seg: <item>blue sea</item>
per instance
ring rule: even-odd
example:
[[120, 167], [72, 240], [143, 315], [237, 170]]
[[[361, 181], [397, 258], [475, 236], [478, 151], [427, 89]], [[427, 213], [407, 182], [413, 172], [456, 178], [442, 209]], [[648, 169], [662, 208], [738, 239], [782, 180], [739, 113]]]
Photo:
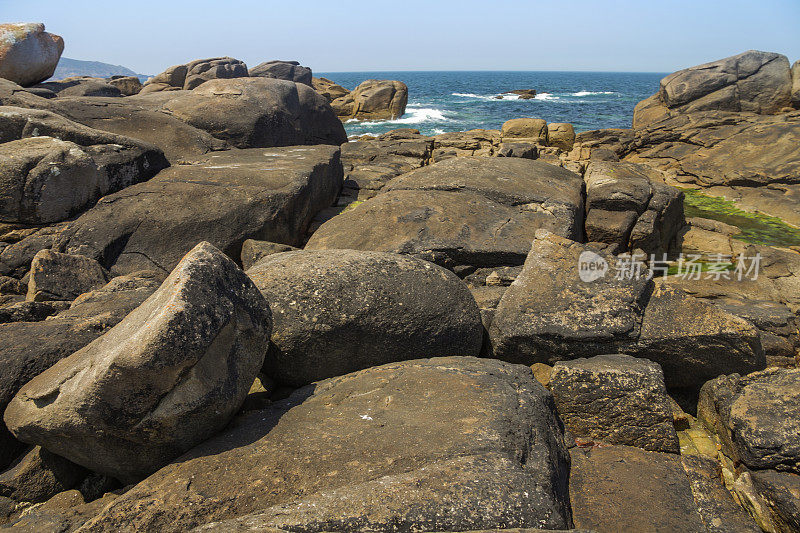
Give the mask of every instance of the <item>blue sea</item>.
[[[497, 129], [507, 120], [520, 117], [542, 118], [550, 122], [571, 122], [578, 132], [603, 128], [631, 128], [634, 105], [657, 91], [663, 73], [556, 72], [407, 72], [394, 72], [314, 73], [332, 80], [351, 90], [367, 78], [401, 80], [409, 86], [409, 101], [405, 116], [389, 121], [350, 121], [345, 124], [348, 135], [379, 134], [396, 128], [415, 128], [427, 135], [480, 128]], [[495, 99], [501, 93], [516, 89], [536, 89], [537, 97], [531, 100], [521, 100], [512, 95], [504, 95], [504, 99]]]

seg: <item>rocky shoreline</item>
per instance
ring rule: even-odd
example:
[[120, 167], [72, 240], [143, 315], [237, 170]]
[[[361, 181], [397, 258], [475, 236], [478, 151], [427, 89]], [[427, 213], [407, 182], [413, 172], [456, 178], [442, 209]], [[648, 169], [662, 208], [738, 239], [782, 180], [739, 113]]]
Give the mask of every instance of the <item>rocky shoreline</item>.
[[752, 51], [666, 76], [658, 93], [635, 107], [633, 128], [574, 133], [573, 125], [523, 117], [498, 128], [424, 136], [411, 128], [348, 140], [342, 121], [396, 118], [404, 114], [409, 88], [397, 80], [366, 80], [351, 92], [294, 61], [267, 61], [252, 68], [227, 56], [173, 66], [142, 84], [137, 78], [77, 78], [49, 82], [64, 41], [34, 24], [1, 26], [0, 78], [0, 530], [19, 531], [597, 531], [790, 532], [800, 530], [800, 331], [800, 249], [743, 241], [738, 228], [712, 219], [685, 216], [685, 189], [695, 189], [800, 226], [795, 188], [800, 186], [800, 66], [777, 54]]

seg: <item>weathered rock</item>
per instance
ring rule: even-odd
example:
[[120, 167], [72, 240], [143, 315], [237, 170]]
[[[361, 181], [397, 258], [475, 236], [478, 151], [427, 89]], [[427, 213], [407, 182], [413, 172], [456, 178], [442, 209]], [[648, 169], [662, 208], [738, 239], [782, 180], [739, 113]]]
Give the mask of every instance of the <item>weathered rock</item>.
[[149, 92], [165, 90], [191, 90], [212, 79], [227, 79], [244, 77], [248, 76], [247, 66], [242, 61], [228, 57], [195, 60], [183, 65], [175, 65], [146, 81], [143, 88], [143, 92]]
[[112, 76], [107, 78], [107, 82], [118, 89], [122, 96], [132, 96], [139, 93], [142, 89], [143, 85], [137, 76]]
[[590, 247], [541, 231], [536, 236], [521, 274], [503, 295], [489, 330], [494, 356], [504, 360], [523, 364], [548, 363], [610, 353], [623, 353], [649, 359], [661, 364], [668, 387], [698, 387], [706, 381], [735, 368], [744, 373], [764, 368], [765, 361], [758, 331], [752, 324], [713, 305], [687, 295], [683, 291], [661, 287], [654, 290], [646, 269], [619, 263], [616, 258]]
[[[67, 223], [60, 223], [50, 226], [44, 226], [18, 242], [10, 245], [0, 251], [0, 274], [22, 278], [28, 271], [33, 258], [40, 250], [52, 248], [53, 243]], [[19, 283], [13, 288], [15, 293], [27, 294], [27, 284]]]
[[336, 99], [348, 95], [350, 91], [345, 88], [326, 78], [320, 78], [312, 77], [312, 87], [330, 102]]
[[289, 252], [264, 258], [246, 272], [270, 303], [275, 320], [270, 348], [264, 366], [265, 373], [283, 383], [296, 386], [378, 365], [430, 355], [437, 356], [478, 356], [482, 340], [482, 327], [477, 306], [467, 287], [452, 273], [442, 268], [414, 258], [387, 253], [346, 250], [322, 250]]
[[47, 99], [36, 94], [36, 91], [32, 89], [26, 89], [19, 85], [9, 80], [0, 77], [0, 105], [7, 106], [36, 107], [47, 107], [49, 103]]
[[544, 146], [547, 145], [548, 137], [548, 127], [546, 121], [542, 119], [528, 118], [517, 118], [505, 122], [501, 128], [501, 135], [504, 142], [512, 140], [517, 143], [520, 139]]
[[547, 142], [548, 146], [556, 147], [567, 152], [571, 151], [573, 148], [576, 136], [572, 124], [568, 123], [550, 123], [547, 127]]
[[23, 23], [19, 24], [0, 24], [0, 78], [4, 78], [23, 86], [33, 85], [52, 76], [58, 63], [64, 48], [64, 40], [59, 36], [45, 32], [45, 24], [37, 23]]
[[800, 429], [797, 415], [800, 411], [800, 370], [771, 368], [742, 377], [737, 374], [721, 376], [705, 384], [702, 388], [698, 405], [698, 417], [708, 429], [719, 435], [722, 445], [722, 451], [733, 460], [753, 469], [771, 469], [800, 473]]
[[659, 95], [662, 102], [668, 109], [676, 109], [683, 113], [706, 110], [747, 111], [758, 113], [775, 113], [790, 105], [792, 81], [789, 63], [786, 57], [779, 54], [751, 50], [743, 53], [713, 62], [685, 69], [669, 75], [661, 80]]
[[[3, 371], [0, 375], [0, 412], [4, 411], [8, 403], [22, 386], [60, 360], [88, 344], [120, 321], [131, 311], [140, 305], [161, 283], [155, 273], [143, 273], [115, 278], [104, 287], [81, 296], [67, 309], [51, 319], [38, 322], [17, 322], [0, 325], [0, 336], [4, 341], [0, 346], [0, 361]], [[0, 427], [0, 469], [6, 467], [21, 449], [21, 444], [15, 441], [3, 423]]]
[[434, 136], [434, 145], [431, 160], [437, 162], [454, 157], [473, 156], [491, 156], [497, 153], [501, 141], [500, 132], [496, 130], [475, 129], [464, 132], [447, 132]]
[[261, 259], [269, 255], [285, 252], [298, 250], [298, 248], [288, 245], [265, 241], [249, 239], [242, 244], [241, 263], [244, 270], [247, 270], [254, 265]]
[[800, 530], [800, 476], [785, 472], [778, 472], [770, 470], [748, 472], [752, 486], [762, 505], [763, 515], [759, 517], [773, 528], [777, 533], [789, 533]]
[[68, 302], [48, 302], [26, 301], [0, 308], [0, 323], [19, 322], [35, 322], [43, 320], [70, 306]]
[[339, 117], [369, 120], [387, 120], [399, 118], [405, 113], [408, 97], [408, 88], [403, 82], [392, 80], [377, 80], [371, 79], [363, 82], [350, 93], [331, 102], [331, 104]]
[[309, 144], [342, 144], [347, 140], [342, 124], [336, 117], [325, 99], [308, 86], [283, 80], [257, 77], [210, 81], [190, 93], [179, 93], [163, 105], [163, 110], [192, 126], [202, 130], [239, 148], [264, 147]]
[[635, 531], [707, 531], [695, 504], [689, 482], [682, 467], [680, 457], [674, 454], [651, 452], [628, 446], [610, 446], [585, 449], [576, 447], [571, 449], [570, 496], [575, 526], [602, 532]]
[[549, 381], [559, 414], [572, 435], [615, 444], [635, 446], [650, 451], [679, 453], [678, 438], [672, 423], [672, 414], [664, 383], [663, 373], [659, 365], [653, 362], [624, 355], [601, 355], [586, 359], [579, 359], [555, 364]]
[[249, 76], [254, 77], [263, 77], [280, 79], [304, 84], [313, 87], [312, 82], [312, 71], [309, 67], [302, 66], [296, 61], [286, 61], [275, 60], [264, 62], [249, 69]]
[[51, 91], [55, 96], [64, 97], [68, 96], [77, 97], [122, 97], [122, 92], [120, 89], [103, 78], [83, 77], [70, 77], [61, 80], [45, 82], [37, 85], [33, 88]]
[[[557, 361], [618, 352], [622, 348], [635, 343], [638, 337], [644, 308], [652, 290], [652, 283], [644, 276], [631, 279], [619, 279], [611, 269], [615, 261], [614, 257], [597, 251], [589, 247], [544, 231], [537, 231], [523, 270], [502, 298], [489, 331], [495, 357], [505, 360], [529, 365], [538, 362], [552, 365]], [[608, 267], [608, 272], [597, 271], [599, 277], [592, 279], [586, 269], [590, 263]]]
[[39, 444], [90, 469], [129, 482], [148, 475], [224, 427], [240, 407], [262, 363], [272, 324], [268, 306], [254, 285], [232, 261], [206, 242], [193, 248], [152, 296], [103, 336], [41, 374], [22, 387], [6, 409], [4, 419], [11, 432], [22, 441]]
[[[169, 272], [197, 242], [207, 241], [234, 258], [240, 257], [242, 243], [248, 238], [298, 245], [314, 214], [333, 203], [340, 188], [342, 178], [338, 147], [315, 146], [244, 150], [213, 153], [189, 165], [176, 165], [162, 172], [155, 178], [105, 197], [93, 208], [71, 223], [59, 237], [58, 248], [66, 252], [95, 258], [115, 275], [148, 268]], [[170, 239], [164, 239], [164, 231], [169, 231]]]
[[648, 254], [662, 254], [670, 251], [679, 232], [685, 224], [683, 208], [683, 193], [659, 181], [658, 172], [641, 165], [618, 162], [594, 161], [587, 166], [584, 178], [586, 182], [586, 233], [588, 241], [606, 243], [615, 246], [618, 253], [638, 249]]
[[8, 497], [21, 502], [40, 502], [48, 499], [61, 492], [74, 488], [88, 473], [85, 469], [36, 445], [8, 470], [0, 474], [0, 496]]
[[579, 239], [582, 229], [582, 183], [579, 176], [563, 169], [535, 161], [513, 158], [461, 157], [443, 161], [403, 175], [389, 182], [381, 194], [326, 222], [312, 236], [307, 245], [309, 249], [359, 249], [411, 254], [450, 268], [522, 264], [530, 248], [530, 242], [537, 228], [545, 228], [569, 238]]
[[242, 418], [224, 434], [205, 443], [128, 491], [86, 526], [94, 531], [111, 531], [121, 527], [182, 531], [210, 522], [251, 516], [261, 528], [340, 530], [345, 529], [447, 531], [509, 527], [570, 527], [567, 490], [568, 460], [550, 394], [533, 379], [530, 369], [491, 360], [460, 357], [410, 361], [386, 365], [328, 380], [296, 391], [290, 398]]
[[517, 157], [529, 159], [536, 159], [538, 155], [538, 148], [536, 144], [530, 143], [514, 143], [509, 142], [505, 143], [501, 143], [498, 147], [498, 150], [496, 154], [499, 157]]
[[77, 491], [68, 491], [54, 497], [7, 525], [7, 528], [17, 533], [68, 532], [75, 531], [91, 518], [97, 515], [101, 510], [118, 496], [110, 493], [99, 499], [85, 503], [79, 503]]
[[103, 286], [108, 281], [105, 269], [96, 261], [84, 256], [64, 254], [48, 250], [42, 250], [35, 255], [31, 265], [27, 297], [27, 301], [68, 300], [73, 300], [82, 294]]
[[696, 505], [708, 533], [760, 533], [761, 529], [749, 514], [734, 499], [731, 493], [722, 482], [719, 463], [715, 460], [702, 455], [683, 454], [680, 459], [689, 480]]

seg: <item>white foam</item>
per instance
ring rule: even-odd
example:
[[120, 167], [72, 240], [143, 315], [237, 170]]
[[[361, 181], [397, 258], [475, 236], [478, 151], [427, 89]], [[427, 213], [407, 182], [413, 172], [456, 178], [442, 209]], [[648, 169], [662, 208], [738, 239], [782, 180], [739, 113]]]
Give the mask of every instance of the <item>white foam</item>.
[[378, 121], [360, 121], [356, 119], [350, 119], [345, 123], [356, 123], [367, 127], [388, 124], [419, 124], [427, 122], [448, 122], [452, 120], [444, 115], [441, 110], [434, 108], [421, 108], [408, 106], [404, 115], [398, 119]]
[[579, 97], [599, 95], [603, 95], [618, 94], [613, 91], [579, 91], [571, 94], [572, 96]]
[[551, 93], [541, 92], [543, 93], [537, 93], [534, 99], [538, 100], [549, 101], [559, 100], [561, 98], [560, 97], [552, 95]]
[[[509, 101], [516, 101], [521, 100], [520, 95], [507, 93], [488, 95], [480, 95], [472, 93], [450, 93], [454, 96], [479, 99], [498, 102]], [[560, 100], [559, 96], [552, 95], [551, 93], [542, 92], [537, 94], [533, 99], [543, 101], [547, 101]]]

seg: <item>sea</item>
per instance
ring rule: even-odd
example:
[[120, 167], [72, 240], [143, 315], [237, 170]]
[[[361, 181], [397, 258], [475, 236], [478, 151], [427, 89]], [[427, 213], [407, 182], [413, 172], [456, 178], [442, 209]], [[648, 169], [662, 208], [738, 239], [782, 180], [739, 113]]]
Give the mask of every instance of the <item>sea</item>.
[[[345, 125], [348, 135], [380, 134], [398, 128], [414, 128], [426, 135], [474, 129], [499, 129], [504, 122], [513, 118], [526, 117], [541, 118], [549, 122], [567, 122], [573, 124], [577, 132], [606, 128], [631, 128], [634, 105], [656, 92], [665, 73], [577, 72], [491, 72], [487, 71], [469, 72], [404, 72], [377, 72], [315, 73], [351, 90], [366, 79], [388, 79], [404, 81], [409, 89], [409, 99], [406, 113], [398, 119], [378, 121], [348, 121]], [[527, 100], [501, 93], [518, 89], [533, 89], [537, 91], [536, 98]]]

